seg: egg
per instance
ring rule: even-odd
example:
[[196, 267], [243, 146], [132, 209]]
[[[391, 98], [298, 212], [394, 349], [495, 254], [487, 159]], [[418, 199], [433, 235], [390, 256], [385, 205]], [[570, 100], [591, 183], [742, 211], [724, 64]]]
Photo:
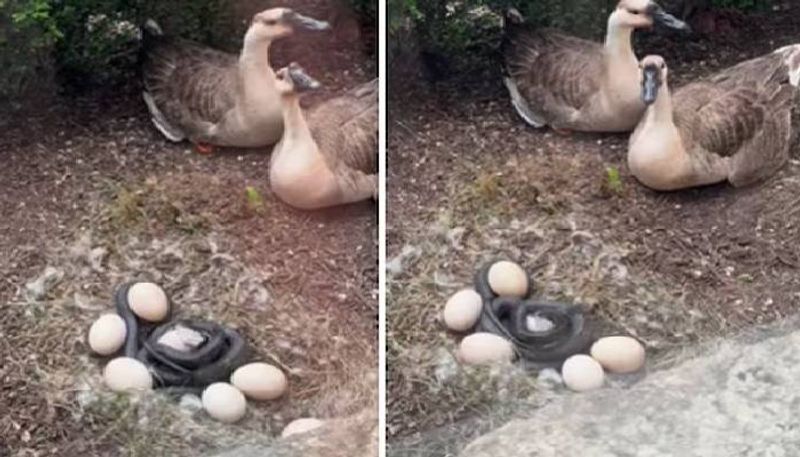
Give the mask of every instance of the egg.
[[105, 314], [95, 321], [90, 328], [88, 338], [88, 342], [90, 347], [95, 353], [106, 356], [116, 353], [124, 344], [127, 333], [126, 325], [123, 319], [117, 314]]
[[234, 423], [240, 420], [245, 415], [246, 409], [246, 400], [244, 394], [231, 384], [221, 382], [217, 382], [210, 385], [202, 392], [202, 401], [203, 407], [212, 418], [225, 423]]
[[132, 311], [140, 318], [150, 322], [158, 322], [162, 320], [167, 316], [169, 309], [169, 304], [166, 294], [163, 289], [154, 283], [146, 282], [140, 282], [131, 286], [128, 291], [128, 302]]
[[582, 354], [572, 356], [565, 361], [562, 367], [562, 378], [565, 385], [573, 391], [582, 392], [593, 390], [602, 387], [604, 380], [604, 372], [602, 366], [590, 356]]
[[309, 432], [322, 426], [324, 423], [323, 421], [315, 418], [301, 418], [293, 421], [286, 426], [281, 433], [281, 437], [284, 438], [291, 436]]
[[491, 266], [488, 272], [488, 282], [490, 287], [494, 293], [500, 296], [519, 297], [527, 296], [529, 287], [528, 278], [524, 270], [518, 264], [508, 261], [499, 261]]
[[112, 360], [107, 364], [104, 370], [104, 380], [106, 384], [112, 391], [120, 392], [150, 390], [153, 385], [152, 377], [146, 366], [141, 362], [135, 359], [126, 357], [120, 357]]
[[483, 306], [481, 297], [477, 292], [471, 289], [465, 289], [456, 293], [449, 298], [445, 305], [442, 317], [445, 324], [448, 329], [458, 332], [464, 332], [475, 326], [481, 314]]
[[514, 360], [514, 350], [511, 342], [504, 338], [495, 334], [479, 332], [469, 335], [462, 340], [458, 352], [458, 359], [463, 363], [471, 365], [486, 365], [500, 363], [508, 363]]
[[276, 367], [266, 363], [250, 363], [235, 370], [231, 377], [231, 384], [237, 388], [249, 398], [257, 400], [272, 400], [280, 397], [286, 392], [288, 384], [287, 378], [283, 372]]
[[614, 373], [630, 373], [638, 371], [644, 366], [645, 360], [645, 350], [641, 343], [635, 339], [627, 336], [611, 336], [598, 339], [592, 346], [590, 352], [592, 357], [596, 360], [607, 370]]

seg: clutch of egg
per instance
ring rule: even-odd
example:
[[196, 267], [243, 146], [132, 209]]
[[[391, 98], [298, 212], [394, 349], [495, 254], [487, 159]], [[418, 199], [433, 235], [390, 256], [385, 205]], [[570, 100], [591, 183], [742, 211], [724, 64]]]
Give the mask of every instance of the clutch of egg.
[[286, 392], [288, 384], [285, 374], [278, 368], [265, 363], [250, 363], [239, 368], [232, 374], [230, 383], [215, 383], [207, 387], [202, 395], [203, 407], [212, 418], [227, 423], [233, 423], [239, 421], [246, 413], [246, 397], [257, 400], [270, 400], [278, 398]]
[[570, 357], [562, 366], [562, 377], [566, 386], [572, 390], [580, 392], [596, 389], [603, 385], [606, 371], [613, 373], [632, 373], [643, 369], [646, 357], [645, 350], [641, 343], [632, 337], [624, 336], [611, 336], [598, 339], [592, 346], [590, 351], [591, 356], [581, 354]]
[[[202, 404], [209, 416], [222, 422], [231, 423], [239, 421], [246, 413], [246, 397], [256, 400], [271, 400], [281, 397], [287, 390], [288, 382], [284, 373], [276, 367], [265, 363], [251, 363], [240, 367], [231, 375], [230, 383], [219, 382], [207, 386], [202, 395]], [[119, 357], [110, 361], [103, 370], [104, 383], [114, 392], [124, 392], [150, 390], [153, 386], [153, 379], [147, 367], [137, 359], [126, 357]], [[166, 318], [169, 313], [169, 302], [166, 294], [162, 288], [154, 283], [141, 282], [133, 285], [129, 288], [127, 297], [130, 308], [138, 318], [151, 322], [159, 322]], [[110, 313], [102, 316], [93, 323], [89, 331], [88, 342], [91, 349], [97, 354], [107, 356], [118, 352], [124, 344], [127, 334], [127, 328], [124, 321], [118, 314]], [[300, 422], [301, 427], [310, 425]]]

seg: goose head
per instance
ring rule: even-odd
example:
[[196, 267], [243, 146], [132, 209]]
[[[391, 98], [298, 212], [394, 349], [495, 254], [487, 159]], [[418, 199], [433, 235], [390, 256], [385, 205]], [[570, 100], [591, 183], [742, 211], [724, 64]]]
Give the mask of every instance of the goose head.
[[270, 42], [293, 34], [295, 30], [299, 29], [317, 31], [321, 31], [331, 29], [328, 22], [317, 20], [307, 16], [302, 15], [289, 8], [273, 8], [261, 12], [254, 15], [249, 28], [245, 37], [245, 41], [263, 41]]
[[293, 62], [287, 67], [282, 68], [276, 72], [276, 87], [279, 93], [285, 96], [321, 88], [322, 84], [307, 74], [303, 68], [298, 64]]
[[648, 106], [653, 104], [657, 100], [659, 91], [667, 84], [668, 69], [665, 61], [661, 56], [651, 55], [642, 59], [639, 66], [640, 70], [640, 79], [642, 87], [642, 100]]
[[689, 25], [672, 15], [666, 12], [658, 3], [653, 0], [621, 0], [618, 4], [616, 9], [612, 14], [609, 21], [610, 25], [625, 28], [635, 29], [652, 27], [656, 23], [677, 30], [686, 32], [690, 31]]

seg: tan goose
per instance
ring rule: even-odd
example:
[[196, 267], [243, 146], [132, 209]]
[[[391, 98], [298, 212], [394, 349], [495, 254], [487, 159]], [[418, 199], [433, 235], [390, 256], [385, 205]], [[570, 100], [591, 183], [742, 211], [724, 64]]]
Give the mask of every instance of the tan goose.
[[632, 48], [631, 41], [634, 29], [651, 27], [655, 21], [671, 28], [681, 30], [689, 30], [685, 23], [668, 14], [655, 2], [648, 0], [622, 0], [609, 18], [605, 43], [601, 44], [565, 35], [551, 29], [537, 29], [525, 24], [521, 15], [515, 10], [510, 10], [506, 17], [506, 31], [502, 48], [505, 64], [505, 83], [516, 111], [529, 124], [537, 128], [548, 125], [559, 131], [569, 130], [601, 132], [619, 132], [633, 130], [645, 109], [638, 91], [634, 86], [638, 81], [638, 60]]
[[744, 62], [716, 74], [704, 80], [688, 84], [671, 95], [667, 83], [667, 66], [660, 56], [649, 56], [642, 60], [642, 98], [649, 106], [644, 117], [630, 138], [628, 154], [629, 167], [633, 175], [646, 186], [658, 190], [674, 190], [726, 181], [735, 186], [742, 186], [757, 182], [773, 174], [788, 160], [791, 139], [793, 110], [800, 108], [797, 103], [800, 90], [800, 44], [783, 48], [765, 56]]
[[210, 152], [210, 145], [242, 147], [256, 147], [274, 144], [281, 138], [283, 126], [279, 94], [275, 88], [275, 75], [269, 63], [269, 48], [273, 41], [292, 34], [295, 28], [314, 30], [329, 29], [328, 24], [299, 14], [287, 8], [273, 8], [255, 15], [245, 36], [243, 47], [239, 56], [210, 49], [189, 41], [168, 39], [152, 20], [145, 27], [145, 42], [143, 76], [145, 89], [143, 95], [155, 125], [169, 140], [177, 142], [187, 139], [196, 144], [201, 152]]
[[277, 72], [277, 87], [281, 94], [283, 107], [284, 135], [273, 151], [270, 167], [270, 184], [273, 191], [280, 199], [292, 206], [303, 209], [315, 209], [349, 203], [376, 197], [378, 185], [377, 169], [378, 139], [378, 79], [366, 83], [340, 96], [327, 101], [304, 113], [299, 104], [299, 92], [320, 87], [320, 83], [309, 76], [295, 63]]

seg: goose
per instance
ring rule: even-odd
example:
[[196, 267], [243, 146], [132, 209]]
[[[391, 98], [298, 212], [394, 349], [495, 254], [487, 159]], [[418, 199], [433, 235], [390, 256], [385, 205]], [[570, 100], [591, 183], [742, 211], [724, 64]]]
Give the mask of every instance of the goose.
[[676, 30], [689, 31], [688, 25], [668, 13], [652, 0], [622, 0], [608, 18], [606, 41], [602, 44], [566, 35], [551, 29], [536, 29], [525, 23], [524, 19], [518, 11], [511, 9], [506, 13], [505, 34], [501, 50], [505, 62], [504, 81], [514, 108], [526, 123], [536, 128], [548, 125], [561, 134], [570, 131], [605, 132], [629, 132], [636, 126], [645, 109], [638, 88], [638, 60], [632, 48], [631, 41], [634, 29], [651, 27], [656, 22]]
[[280, 98], [275, 87], [275, 75], [269, 63], [269, 49], [272, 42], [292, 34], [295, 28], [310, 30], [329, 30], [329, 23], [304, 16], [288, 8], [273, 8], [255, 14], [245, 35], [242, 49], [239, 56], [204, 47], [196, 43], [184, 40], [167, 39], [156, 22], [149, 19], [144, 28], [143, 97], [155, 126], [169, 141], [178, 142], [187, 139], [196, 144], [198, 152], [212, 152], [213, 146], [258, 147], [275, 144], [281, 137], [283, 128]]
[[283, 119], [285, 127], [283, 137], [275, 147], [270, 161], [270, 185], [276, 196], [291, 206], [302, 209], [316, 209], [354, 202], [376, 197], [378, 185], [377, 169], [378, 101], [378, 80], [374, 79], [315, 107], [305, 114], [299, 105], [299, 93], [319, 88], [321, 84], [310, 76], [295, 62], [277, 72], [277, 87], [282, 99]]
[[792, 115], [800, 106], [796, 103], [800, 92], [800, 43], [779, 49], [767, 55], [747, 61], [719, 72], [703, 80], [691, 83], [671, 93], [668, 87], [668, 67], [661, 56], [646, 56], [641, 63], [641, 91], [643, 100], [648, 106], [645, 115], [629, 139], [628, 163], [631, 173], [644, 185], [657, 191], [669, 191], [727, 181], [735, 187], [745, 186], [765, 179], [782, 167], [788, 159], [792, 133]]

